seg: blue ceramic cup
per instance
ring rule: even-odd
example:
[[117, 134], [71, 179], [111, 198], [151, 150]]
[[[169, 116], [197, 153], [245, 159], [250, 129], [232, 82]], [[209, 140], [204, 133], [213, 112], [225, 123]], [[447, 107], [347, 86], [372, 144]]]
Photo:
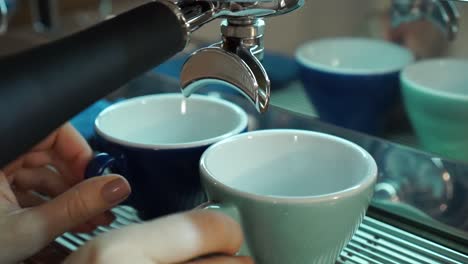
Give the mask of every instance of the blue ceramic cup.
[[308, 42], [297, 49], [296, 54], [296, 59], [299, 65], [300, 76], [306, 93], [314, 106], [321, 120], [346, 128], [370, 134], [379, 134], [384, 127], [387, 116], [398, 101], [400, 93], [399, 89], [399, 71], [414, 60], [412, 53], [406, 48], [382, 40], [362, 38], [334, 38]]
[[95, 122], [97, 148], [100, 153], [89, 163], [86, 175], [90, 177], [103, 174], [107, 171], [121, 174], [128, 180], [132, 188], [132, 194], [125, 203], [130, 205], [137, 209], [142, 219], [149, 219], [168, 214], [191, 209], [206, 200], [201, 188], [198, 168], [200, 157], [205, 150], [214, 143], [247, 130], [248, 118], [246, 112], [236, 105], [224, 100], [208, 96], [194, 95], [186, 99], [180, 94], [160, 94], [138, 97], [117, 103], [107, 108], [98, 115]]

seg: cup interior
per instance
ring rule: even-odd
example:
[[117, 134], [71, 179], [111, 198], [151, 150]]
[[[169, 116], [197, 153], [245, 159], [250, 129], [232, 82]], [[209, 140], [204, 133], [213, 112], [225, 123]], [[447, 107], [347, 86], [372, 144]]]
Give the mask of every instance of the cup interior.
[[247, 133], [229, 138], [210, 147], [204, 154], [201, 160], [201, 168], [206, 177], [237, 191], [259, 196], [270, 196], [286, 198], [303, 197], [339, 197], [356, 192], [369, 186], [375, 180], [377, 168], [374, 160], [365, 150], [355, 144], [340, 138], [316, 132], [297, 130], [266, 130]]
[[414, 59], [412, 54], [408, 49], [383, 40], [363, 38], [334, 38], [332, 39], [325, 39], [308, 42], [297, 49], [296, 56], [297, 61], [308, 68], [329, 72], [348, 74], [381, 74], [395, 72], [400, 70]]
[[460, 59], [434, 59], [423, 61], [407, 66], [401, 74], [401, 80], [412, 88], [416, 89], [422, 92], [428, 93], [441, 96], [458, 97], [463, 97], [468, 101], [468, 61]]
[[180, 94], [159, 94], [129, 99], [111, 106], [99, 114], [95, 122], [97, 133], [111, 141], [138, 147], [159, 148], [177, 148], [207, 145], [239, 133], [247, 128], [248, 118], [244, 110], [237, 106], [224, 100], [202, 95], [193, 95], [186, 99]]

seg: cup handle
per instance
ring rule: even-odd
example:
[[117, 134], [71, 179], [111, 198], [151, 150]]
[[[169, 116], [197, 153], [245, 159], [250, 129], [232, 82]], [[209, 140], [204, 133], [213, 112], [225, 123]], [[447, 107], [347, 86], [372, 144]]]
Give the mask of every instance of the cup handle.
[[[233, 205], [229, 205], [218, 203], [210, 202], [210, 201], [200, 205], [195, 208], [197, 210], [210, 210], [222, 213], [230, 217], [242, 226], [240, 214], [238, 209]], [[241, 247], [239, 251], [235, 255], [242, 256], [252, 256], [248, 247], [246, 243], [245, 236], [244, 234], [244, 242]], [[243, 226], [242, 229], [244, 229]]]
[[92, 177], [104, 175], [106, 171], [110, 170], [114, 171], [114, 170], [116, 163], [116, 159], [112, 156], [107, 153], [100, 153], [96, 155], [95, 155], [93, 159], [89, 162], [85, 172], [85, 178], [92, 178]]
[[[89, 162], [86, 168], [85, 173], [85, 178], [87, 179], [95, 177], [104, 175], [110, 172], [119, 174], [123, 176], [129, 181], [128, 175], [123, 175], [127, 173], [125, 173], [125, 166], [120, 158], [119, 160], [111, 155], [105, 152], [101, 152], [94, 156]], [[126, 200], [121, 203], [124, 204], [131, 205], [132, 203], [133, 195], [130, 195]]]

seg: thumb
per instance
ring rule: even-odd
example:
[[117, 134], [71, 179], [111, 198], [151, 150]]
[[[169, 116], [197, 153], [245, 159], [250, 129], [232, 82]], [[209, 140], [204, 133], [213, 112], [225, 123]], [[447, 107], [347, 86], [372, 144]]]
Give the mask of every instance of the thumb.
[[69, 231], [77, 226], [86, 222], [110, 209], [127, 198], [130, 193], [130, 186], [126, 180], [121, 176], [117, 175], [110, 175], [106, 176], [102, 176], [89, 179], [78, 184], [54, 199], [42, 205], [30, 209], [23, 212], [23, 214], [31, 214], [41, 222], [44, 223], [45, 231], [45, 239], [51, 241], [65, 232]]
[[129, 184], [123, 177], [116, 175], [109, 175], [92, 178], [82, 182], [54, 199], [40, 206], [35, 207], [23, 210], [13, 214], [9, 217], [12, 222], [13, 230], [22, 230], [16, 234], [14, 241], [28, 241], [25, 248], [25, 244], [18, 246], [30, 252], [23, 252], [19, 255], [27, 255], [34, 254], [52, 241], [58, 236], [104, 212], [110, 209], [125, 199], [131, 192]]
[[51, 201], [33, 209], [29, 213], [37, 214], [40, 219], [44, 219], [47, 229], [48, 238], [52, 240], [57, 236], [79, 225], [84, 223], [98, 215], [110, 209], [128, 197], [131, 191], [129, 184], [124, 178], [118, 175], [109, 175], [107, 176], [95, 177], [82, 182]]

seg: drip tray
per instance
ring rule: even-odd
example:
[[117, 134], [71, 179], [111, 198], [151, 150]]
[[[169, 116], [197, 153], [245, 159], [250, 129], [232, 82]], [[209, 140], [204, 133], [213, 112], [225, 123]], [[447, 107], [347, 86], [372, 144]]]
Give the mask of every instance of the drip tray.
[[[369, 217], [365, 217], [363, 222], [351, 241], [343, 251], [336, 263], [365, 264], [422, 264], [430, 264], [434, 263], [449, 264], [455, 263], [460, 264], [464, 264], [468, 263], [468, 256], [460, 253], [387, 224]], [[100, 227], [91, 234], [78, 234], [66, 233], [55, 240], [60, 244], [69, 250], [73, 251], [95, 236], [113, 229], [121, 228], [130, 224], [141, 222], [134, 209], [126, 206], [122, 206], [112, 209], [117, 218], [109, 227]]]

